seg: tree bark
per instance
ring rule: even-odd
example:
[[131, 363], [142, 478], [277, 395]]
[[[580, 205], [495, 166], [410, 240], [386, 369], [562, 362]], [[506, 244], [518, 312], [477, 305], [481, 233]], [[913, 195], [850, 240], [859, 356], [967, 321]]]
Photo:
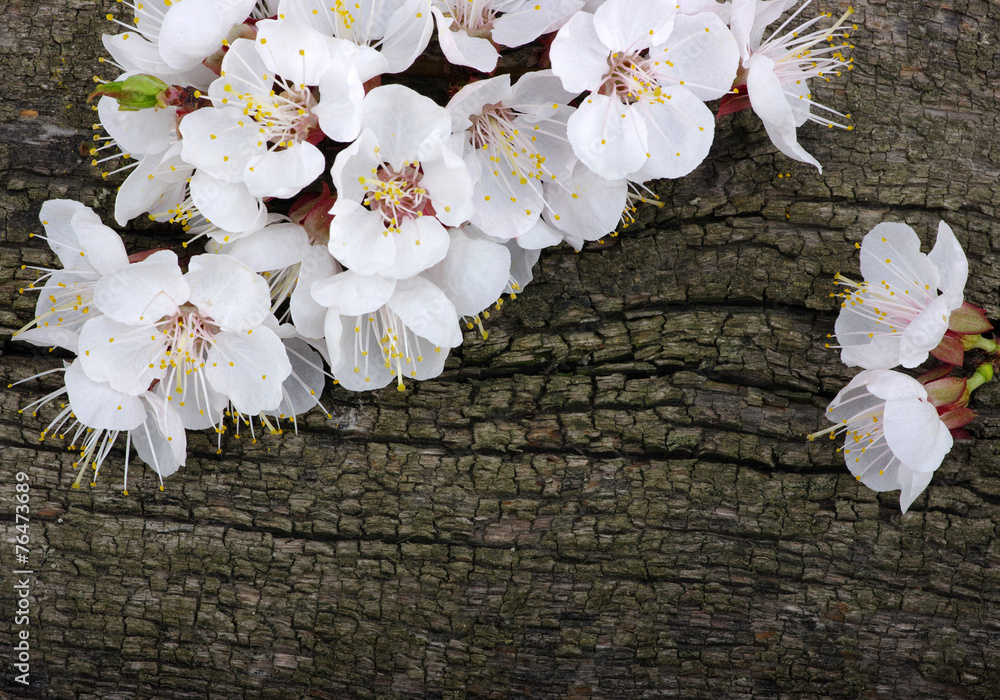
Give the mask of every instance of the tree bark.
[[[952, 225], [971, 260], [966, 299], [1000, 319], [997, 80], [1000, 1], [862, 0], [856, 7], [852, 72], [813, 87], [820, 102], [851, 114], [852, 133], [808, 124], [799, 130], [801, 143], [824, 164], [823, 174], [776, 153], [757, 118], [747, 111], [720, 120], [712, 154], [690, 177], [655, 184], [664, 208], [644, 207], [626, 232], [576, 252], [566, 247], [543, 252], [534, 284], [489, 317], [487, 341], [469, 331], [438, 380], [357, 395], [332, 387], [323, 398], [333, 418], [313, 412], [279, 438], [225, 435], [190, 433], [188, 463], [160, 492], [149, 471], [133, 463], [128, 497], [121, 490], [122, 449], [109, 458], [95, 487], [71, 490], [73, 454], [37, 435], [48, 420], [17, 411], [56, 384], [40, 379], [6, 390], [0, 408], [4, 546], [0, 577], [2, 686], [12, 697], [93, 698], [416, 698], [883, 698], [996, 697], [1000, 674], [1000, 545], [995, 527], [1000, 497], [1000, 390], [987, 386], [974, 396], [973, 441], [958, 443], [909, 513], [900, 516], [897, 493], [877, 495], [854, 481], [830, 441], [806, 442], [806, 434], [825, 426], [824, 407], [853, 374], [825, 344], [836, 314], [834, 272], [858, 273], [857, 241], [881, 220], [907, 221], [929, 247], [940, 218]], [[113, 77], [98, 58], [104, 13], [125, 7], [95, 0], [0, 0], [0, 227], [0, 323], [7, 334], [32, 319], [35, 296], [18, 293], [36, 274], [19, 266], [54, 263], [36, 217], [44, 200], [69, 196], [95, 207], [110, 224], [116, 183], [89, 164], [94, 114], [84, 103], [94, 69]], [[32, 600], [30, 689], [14, 681], [14, 473], [30, 476]], [[0, 378], [6, 384], [60, 364], [60, 357], [4, 338]], [[126, 234], [130, 251], [180, 242], [178, 233], [141, 224]]]

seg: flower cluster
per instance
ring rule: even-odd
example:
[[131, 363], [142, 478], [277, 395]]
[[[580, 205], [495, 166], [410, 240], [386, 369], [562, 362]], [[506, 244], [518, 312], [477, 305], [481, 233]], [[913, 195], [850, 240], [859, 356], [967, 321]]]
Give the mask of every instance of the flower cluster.
[[[939, 224], [936, 242], [929, 255], [920, 252], [920, 240], [909, 225], [883, 222], [870, 231], [860, 245], [862, 281], [858, 282], [839, 274], [835, 277], [845, 291], [830, 295], [842, 299], [834, 333], [845, 365], [864, 368], [834, 399], [826, 411], [834, 426], [808, 436], [811, 441], [822, 434], [846, 436], [842, 450], [848, 468], [860, 482], [877, 491], [900, 490], [900, 506], [903, 513], [931, 481], [931, 477], [953, 445], [953, 437], [966, 437], [962, 428], [976, 418], [968, 405], [972, 391], [993, 378], [993, 360], [999, 356], [997, 343], [981, 334], [994, 330], [983, 311], [963, 301], [968, 272], [968, 261], [951, 228], [943, 221]], [[992, 355], [968, 379], [949, 375], [965, 363], [965, 352], [976, 348]], [[932, 355], [942, 363], [915, 379], [892, 368], [916, 368]]]
[[[65, 386], [39, 403], [65, 397], [62, 410], [42, 434], [68, 435], [84, 454], [79, 465], [97, 470], [120, 433], [162, 477], [185, 463], [185, 430], [226, 429], [224, 417], [270, 428], [316, 405], [328, 376], [348, 390], [374, 389], [440, 375], [450, 350], [463, 342], [462, 326], [482, 332], [487, 308], [524, 288], [541, 249], [566, 242], [578, 249], [628, 224], [651, 179], [683, 177], [700, 165], [713, 145], [716, 116], [751, 106], [779, 150], [792, 158], [820, 166], [796, 141], [796, 128], [809, 120], [840, 127], [809, 94], [808, 81], [850, 70], [844, 20], [797, 19], [808, 1], [765, 40], [765, 28], [795, 3], [785, 0], [363, 0], [347, 3], [312, 0], [151, 0], [130, 4], [132, 21], [107, 16], [125, 30], [103, 38], [115, 79], [98, 81], [93, 162], [108, 177], [124, 172], [113, 212], [119, 226], [141, 216], [178, 225], [207, 252], [180, 257], [168, 249], [128, 256], [116, 234], [80, 203], [48, 201], [40, 217], [63, 269], [43, 271], [36, 319], [16, 336], [34, 344], [63, 347], [76, 357], [63, 368]], [[452, 77], [479, 74], [463, 83], [451, 79], [447, 105], [407, 87], [407, 75], [435, 31]], [[525, 72], [517, 79], [496, 69], [503, 49], [533, 42], [546, 69]]]

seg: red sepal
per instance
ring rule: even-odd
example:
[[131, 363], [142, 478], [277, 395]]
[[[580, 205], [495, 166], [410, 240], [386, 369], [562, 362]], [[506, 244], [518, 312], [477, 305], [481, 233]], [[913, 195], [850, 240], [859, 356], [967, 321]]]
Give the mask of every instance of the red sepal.
[[947, 412], [939, 416], [943, 423], [951, 430], [959, 429], [970, 423], [975, 419], [976, 415], [972, 409], [966, 408], [958, 408]]
[[745, 83], [735, 87], [735, 93], [727, 93], [721, 98], [716, 118], [748, 109], [751, 107]]
[[[963, 399], [967, 392], [967, 380], [959, 377], [944, 377], [924, 384], [930, 403], [939, 408], [947, 408]], [[967, 405], [967, 397], [963, 404]]]
[[952, 311], [949, 320], [948, 330], [960, 335], [978, 335], [993, 330], [993, 326], [986, 317], [984, 310], [964, 302], [960, 307]]
[[945, 335], [942, 339], [938, 346], [930, 351], [933, 356], [940, 361], [951, 365], [960, 366], [964, 363], [964, 351], [963, 346], [960, 340], [953, 336]]

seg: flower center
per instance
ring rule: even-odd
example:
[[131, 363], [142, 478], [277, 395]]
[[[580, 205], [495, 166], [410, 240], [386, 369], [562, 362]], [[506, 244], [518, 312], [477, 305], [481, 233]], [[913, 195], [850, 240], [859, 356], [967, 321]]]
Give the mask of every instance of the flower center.
[[655, 62], [637, 52], [630, 53], [616, 52], [608, 57], [609, 70], [598, 92], [610, 96], [618, 96], [621, 100], [630, 104], [644, 99], [648, 100], [660, 97], [661, 90], [656, 80]]
[[270, 94], [242, 93], [237, 95], [237, 100], [243, 102], [245, 114], [258, 123], [261, 142], [272, 144], [277, 148], [289, 147], [295, 142], [307, 141], [318, 126], [318, 119], [312, 112], [312, 108], [317, 102], [312, 90], [306, 86], [289, 86], [279, 79], [275, 83], [284, 89], [277, 93], [273, 90]]
[[367, 192], [363, 202], [370, 210], [379, 212], [382, 216], [386, 227], [385, 236], [389, 231], [398, 232], [401, 221], [408, 218], [418, 218], [427, 215], [434, 216], [435, 212], [426, 189], [419, 187], [423, 174], [419, 161], [405, 164], [398, 170], [384, 164], [376, 170], [375, 177], [359, 176], [359, 181]]
[[481, 38], [489, 38], [492, 27], [492, 23], [498, 11], [493, 0], [443, 0], [445, 14], [450, 14], [454, 21], [461, 29], [465, 29], [470, 36]]

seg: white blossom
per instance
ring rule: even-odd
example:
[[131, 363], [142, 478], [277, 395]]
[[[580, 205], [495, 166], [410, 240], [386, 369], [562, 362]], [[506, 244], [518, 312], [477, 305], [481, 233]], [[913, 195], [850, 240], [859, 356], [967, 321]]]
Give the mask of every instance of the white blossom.
[[751, 106], [763, 123], [770, 139], [781, 152], [797, 161], [813, 164], [821, 173], [822, 169], [818, 161], [797, 143], [796, 129], [807, 121], [814, 121], [830, 128], [836, 127], [852, 129], [824, 115], [843, 118], [850, 117], [814, 101], [808, 85], [809, 78], [822, 78], [829, 81], [831, 75], [839, 76], [843, 70], [852, 70], [851, 60], [843, 56], [841, 49], [848, 45], [846, 33], [838, 30], [852, 13], [851, 8], [831, 27], [819, 29], [815, 26], [831, 14], [825, 13], [792, 28], [793, 21], [812, 1], [807, 0], [766, 39], [762, 41], [765, 28], [799, 0], [732, 0], [731, 29], [738, 42], [742, 64], [742, 73]]
[[639, 180], [684, 176], [700, 164], [709, 151], [714, 135], [714, 116], [703, 101], [718, 98], [729, 90], [736, 73], [739, 55], [732, 34], [716, 14], [678, 15], [676, 5], [668, 0], [608, 0], [593, 13], [577, 12], [557, 33], [550, 51], [552, 69], [569, 92], [588, 91], [579, 108], [568, 120], [568, 135], [577, 156], [595, 173], [612, 180], [628, 177]]
[[953, 440], [948, 428], [939, 417], [937, 410], [928, 400], [927, 391], [917, 380], [892, 370], [865, 370], [858, 374], [833, 400], [827, 410], [827, 418], [837, 425], [809, 436], [810, 441], [823, 434], [829, 434], [832, 439], [841, 433], [846, 437], [842, 449], [846, 465], [859, 481], [876, 491], [900, 490], [900, 506], [903, 513], [930, 482], [933, 474], [953, 445]]
[[900, 365], [909, 368], [918, 366], [941, 341], [948, 329], [950, 314], [962, 305], [964, 288], [968, 274], [968, 263], [961, 247], [949, 226], [943, 221], [939, 224], [936, 244], [929, 254], [920, 253], [920, 240], [909, 226], [899, 223], [881, 223], [866, 234], [860, 247], [863, 282], [855, 282], [839, 274], [836, 279], [846, 288], [835, 328], [843, 362], [849, 366], [860, 366], [866, 369], [888, 369]]
[[450, 241], [446, 228], [463, 224], [472, 213], [472, 180], [460, 155], [449, 148], [445, 141], [450, 134], [451, 120], [447, 111], [426, 98], [398, 84], [373, 89], [365, 99], [361, 137], [337, 155], [331, 173], [339, 197], [331, 210], [334, 217], [331, 225], [329, 247], [331, 253], [341, 264], [358, 274], [400, 278], [411, 277], [443, 259]]

